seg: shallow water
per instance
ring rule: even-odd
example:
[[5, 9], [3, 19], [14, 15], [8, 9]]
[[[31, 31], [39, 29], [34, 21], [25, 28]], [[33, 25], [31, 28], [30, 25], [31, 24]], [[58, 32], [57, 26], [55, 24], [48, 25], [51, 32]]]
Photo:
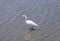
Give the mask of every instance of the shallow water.
[[24, 36], [25, 33], [29, 31], [29, 27], [31, 26], [26, 25], [24, 21], [24, 18], [22, 16], [23, 14], [27, 15], [29, 19], [33, 20], [35, 22], [40, 26], [36, 27], [39, 28], [39, 31], [35, 31], [39, 33], [36, 34], [38, 34], [37, 39], [37, 41], [60, 41], [60, 0], [0, 0], [0, 41], [25, 41]]

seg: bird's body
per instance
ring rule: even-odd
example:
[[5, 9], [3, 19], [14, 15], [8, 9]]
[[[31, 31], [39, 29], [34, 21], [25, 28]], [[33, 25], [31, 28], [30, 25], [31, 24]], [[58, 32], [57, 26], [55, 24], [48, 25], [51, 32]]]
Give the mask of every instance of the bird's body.
[[21, 15], [25, 17], [25, 21], [27, 25], [28, 24], [32, 26], [32, 28], [29, 29], [31, 30], [35, 30], [33, 27], [33, 26], [37, 26], [39, 25], [34, 22], [26, 18], [28, 17], [25, 15]]
[[26, 23], [33, 26], [38, 26], [36, 23], [30, 20], [27, 20]]

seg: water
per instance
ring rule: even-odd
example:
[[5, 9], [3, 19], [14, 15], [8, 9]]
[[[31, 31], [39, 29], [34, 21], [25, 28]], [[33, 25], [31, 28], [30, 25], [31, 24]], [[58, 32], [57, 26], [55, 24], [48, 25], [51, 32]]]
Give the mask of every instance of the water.
[[32, 20], [38, 24], [39, 26], [38, 25], [39, 31], [36, 32], [38, 32], [37, 35], [38, 33], [37, 40], [37, 41], [41, 41], [39, 40], [44, 41], [60, 41], [60, 0], [0, 0], [0, 41], [25, 41], [24, 36], [25, 33], [29, 31], [29, 27], [31, 26], [26, 25], [22, 16], [24, 14], [28, 16], [28, 18]]

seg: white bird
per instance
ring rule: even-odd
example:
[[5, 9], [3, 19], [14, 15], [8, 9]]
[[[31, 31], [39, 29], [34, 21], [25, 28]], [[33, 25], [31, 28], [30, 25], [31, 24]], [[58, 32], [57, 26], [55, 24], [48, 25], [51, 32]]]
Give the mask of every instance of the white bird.
[[25, 21], [27, 25], [28, 24], [32, 26], [32, 28], [30, 28], [30, 30], [34, 30], [33, 26], [37, 26], [39, 25], [34, 22], [28, 19], [26, 15], [21, 15], [25, 17]]

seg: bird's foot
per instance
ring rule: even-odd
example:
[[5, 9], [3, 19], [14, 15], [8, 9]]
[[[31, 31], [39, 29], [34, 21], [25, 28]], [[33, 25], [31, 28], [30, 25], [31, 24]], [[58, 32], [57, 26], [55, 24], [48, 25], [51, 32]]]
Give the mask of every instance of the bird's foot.
[[31, 28], [29, 28], [29, 30], [33, 30], [33, 31], [37, 29]]

